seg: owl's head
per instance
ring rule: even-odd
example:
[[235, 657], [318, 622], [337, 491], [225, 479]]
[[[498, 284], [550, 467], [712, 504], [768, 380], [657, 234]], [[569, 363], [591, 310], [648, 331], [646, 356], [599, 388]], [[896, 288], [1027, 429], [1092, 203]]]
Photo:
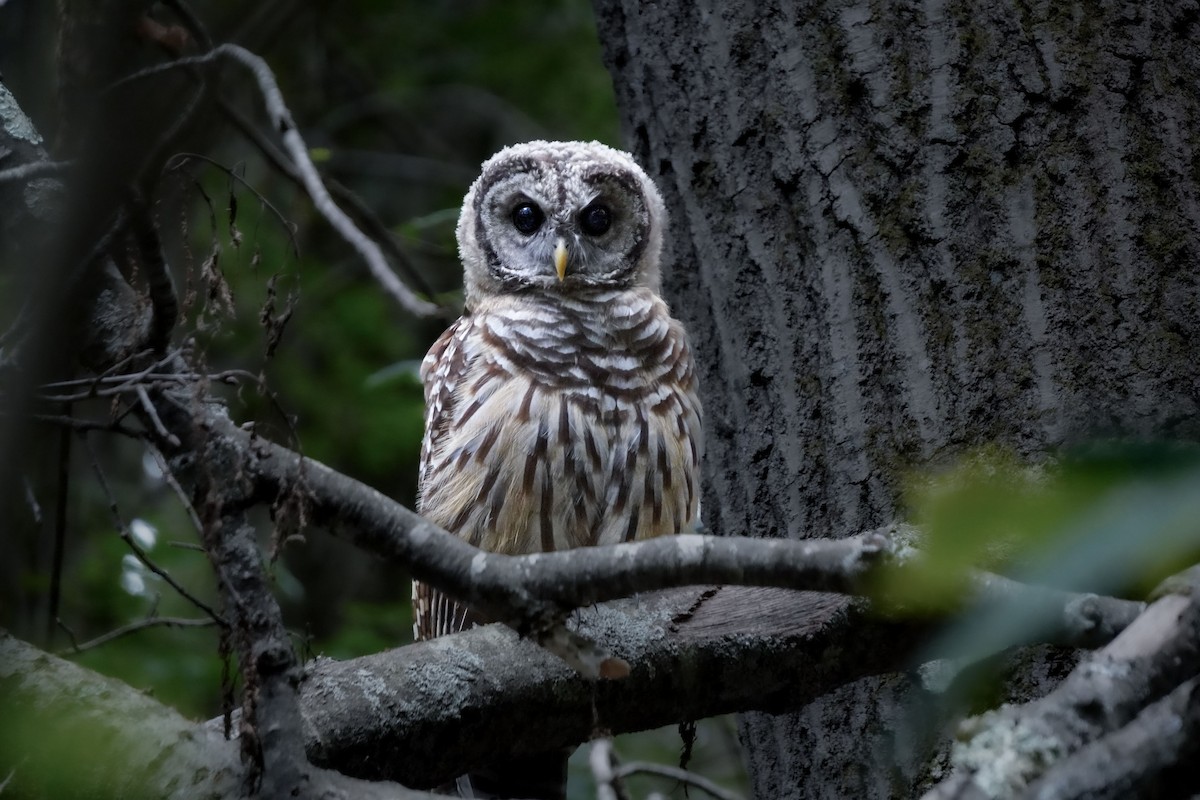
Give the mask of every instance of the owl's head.
[[483, 164], [482, 173], [466, 194], [457, 229], [468, 305], [490, 294], [529, 291], [574, 293], [591, 288], [621, 289], [643, 286], [659, 290], [659, 262], [666, 220], [665, 207], [656, 186], [628, 154], [598, 143], [536, 141], [505, 148]]

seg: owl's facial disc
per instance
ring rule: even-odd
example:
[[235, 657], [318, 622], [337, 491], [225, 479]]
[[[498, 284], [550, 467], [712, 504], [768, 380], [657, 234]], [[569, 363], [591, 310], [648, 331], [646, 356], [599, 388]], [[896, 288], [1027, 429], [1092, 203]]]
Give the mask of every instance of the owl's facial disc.
[[630, 156], [595, 142], [537, 142], [511, 146], [489, 159], [467, 195], [457, 232], [469, 303], [495, 293], [534, 291], [559, 293], [644, 286], [657, 290], [659, 283], [659, 260], [667, 215], [657, 188]]
[[527, 163], [498, 177], [482, 194], [479, 205], [479, 230], [488, 269], [502, 286], [569, 290], [574, 287], [620, 287], [635, 284], [650, 220], [638, 180], [614, 170], [612, 165], [569, 162], [565, 164]]

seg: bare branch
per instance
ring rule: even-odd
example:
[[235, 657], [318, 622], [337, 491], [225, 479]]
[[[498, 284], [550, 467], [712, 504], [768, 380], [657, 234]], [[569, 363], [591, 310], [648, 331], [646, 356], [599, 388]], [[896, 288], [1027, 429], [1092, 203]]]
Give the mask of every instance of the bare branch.
[[272, 123], [280, 135], [285, 149], [292, 160], [315, 207], [345, 241], [357, 250], [378, 282], [403, 308], [418, 316], [432, 316], [440, 311], [438, 306], [418, 297], [399, 280], [388, 264], [378, 244], [363, 233], [332, 199], [308, 153], [308, 149], [291, 115], [269, 65], [259, 56], [237, 45], [223, 43], [201, 56], [182, 58], [138, 72], [118, 82], [116, 86], [178, 68], [209, 64], [220, 58], [233, 60], [248, 70], [255, 79]]
[[57, 386], [69, 383], [88, 386], [87, 390], [66, 394], [45, 393], [38, 396], [42, 399], [51, 402], [70, 402], [87, 399], [116, 396], [146, 388], [160, 389], [169, 386], [189, 385], [202, 381], [211, 381], [235, 386], [240, 379], [261, 385], [261, 377], [244, 370], [232, 369], [209, 374], [197, 373], [156, 373], [145, 371], [136, 374], [87, 379], [71, 382], [58, 382]]
[[1073, 755], [1054, 765], [1031, 786], [1027, 796], [1037, 800], [1130, 800], [1171, 796], [1194, 796], [1200, 789], [1200, 772], [1194, 767], [1200, 752], [1200, 678], [1194, 678], [1182, 684], [1164, 698], [1150, 705], [1125, 727], [1084, 747]]
[[130, 623], [81, 644], [74, 644], [70, 647], [58, 652], [59, 656], [75, 655], [96, 648], [133, 633], [155, 627], [187, 628], [192, 627], [211, 627], [217, 624], [216, 620], [212, 618], [195, 619], [191, 618], [163, 617], [155, 616]]
[[[978, 601], [997, 615], [1021, 619], [1020, 626], [993, 626], [988, 629], [988, 636], [974, 637], [987, 652], [998, 648], [987, 639], [998, 637], [1000, 647], [1045, 641], [1047, 629], [1053, 630], [1052, 640], [1056, 643], [1074, 647], [1093, 648], [1106, 644], [1127, 627], [1147, 608], [1145, 603], [1089, 593], [1080, 594], [1047, 587], [1027, 584], [993, 573], [974, 571], [971, 576], [972, 588]], [[973, 615], [962, 621], [961, 625], [988, 625], [988, 619], [981, 620]]]
[[629, 800], [628, 794], [619, 777], [615, 768], [615, 755], [610, 739], [605, 738], [594, 741], [591, 746], [588, 761], [596, 785], [597, 795], [597, 800]]
[[[237, 744], [224, 741], [220, 734], [199, 727], [145, 694], [129, 686], [43, 652], [0, 631], [0, 706], [5, 707], [5, 755], [15, 763], [26, 757], [30, 762], [19, 769], [12, 788], [16, 796], [45, 796], [46, 790], [36, 791], [38, 776], [59, 774], [67, 762], [81, 785], [98, 795], [117, 797], [156, 797], [183, 800], [194, 795], [195, 787], [178, 776], [205, 775], [204, 792], [212, 797], [242, 797]], [[68, 756], [86, 746], [87, 759]]]
[[99, 431], [116, 433], [133, 438], [141, 439], [145, 436], [142, 431], [122, 425], [118, 422], [101, 421], [79, 418], [67, 415], [58, 415], [38, 414], [32, 416], [34, 420], [48, 424], [60, 426], [80, 432]]
[[[432, 295], [432, 289], [412, 263], [392, 232], [379, 218], [372, 209], [354, 193], [332, 178], [326, 178], [326, 185], [331, 195], [350, 209], [360, 222], [403, 271], [408, 279], [427, 295]], [[218, 102], [223, 112], [230, 121], [259, 151], [279, 172], [304, 189], [303, 176], [285, 154], [279, 150], [259, 128], [224, 97], [218, 97]]]
[[221, 438], [203, 433], [193, 444], [200, 464], [193, 474], [198, 497], [203, 498], [198, 512], [203, 524], [205, 546], [228, 611], [245, 683], [240, 741], [249, 779], [262, 797], [324, 797], [338, 795], [366, 798], [400, 798], [404, 800], [431, 797], [388, 783], [369, 784], [312, 766], [304, 752], [303, 727], [297, 689], [301, 674], [276, 600], [270, 590], [255, 533], [246, 520], [247, 500], [245, 483], [226, 479], [234, 473], [240, 456]]
[[74, 166], [74, 162], [70, 161], [55, 162], [51, 161], [36, 161], [0, 171], [0, 183], [11, 181], [25, 181], [48, 175], [59, 175]]
[[229, 623], [210, 606], [201, 600], [179, 583], [166, 571], [151, 560], [133, 537], [121, 514], [115, 497], [90, 443], [85, 439], [91, 458], [91, 463], [98, 482], [107, 498], [114, 526], [120, 536], [141, 564], [168, 583], [177, 593], [209, 616], [213, 622], [225, 628]]
[[621, 778], [636, 774], [645, 774], [670, 779], [694, 787], [719, 800], [744, 800], [741, 796], [725, 789], [714, 782], [696, 773], [676, 767], [646, 762], [627, 762], [617, 766], [614, 771], [616, 776]]
[[1017, 797], [1049, 767], [1095, 741], [1121, 730], [1145, 708], [1194, 677], [1200, 669], [1200, 605], [1195, 597], [1169, 595], [1158, 600], [1107, 646], [1087, 657], [1053, 692], [1029, 704], [1002, 708], [963, 723], [964, 742], [956, 746], [953, 757], [957, 773], [925, 795], [928, 800], [956, 797]]
[[179, 443], [178, 437], [168, 432], [161, 421], [144, 385], [138, 384], [136, 387], [136, 393], [143, 409], [150, 420], [153, 426], [154, 431], [161, 437], [172, 445], [178, 447]]
[[259, 482], [261, 497], [272, 497], [301, 481], [313, 505], [313, 521], [331, 526], [337, 535], [369, 551], [409, 567], [415, 577], [500, 620], [532, 630], [543, 614], [554, 620], [572, 608], [672, 586], [720, 583], [735, 583], [855, 592], [868, 569], [887, 554], [888, 538], [875, 533], [843, 540], [784, 540], [684, 535], [639, 542], [517, 557], [485, 552], [442, 530], [373, 489], [347, 477], [314, 460], [305, 458], [302, 477], [296, 454], [235, 427], [226, 417], [213, 415], [208, 424], [242, 453], [248, 475]]
[[[203, 524], [190, 498], [174, 474], [168, 462], [159, 448], [150, 443], [146, 443], [161, 472], [164, 480], [170, 487], [176, 495], [198, 534], [203, 535]], [[198, 550], [204, 553], [204, 547], [190, 543], [170, 542], [171, 546]]]

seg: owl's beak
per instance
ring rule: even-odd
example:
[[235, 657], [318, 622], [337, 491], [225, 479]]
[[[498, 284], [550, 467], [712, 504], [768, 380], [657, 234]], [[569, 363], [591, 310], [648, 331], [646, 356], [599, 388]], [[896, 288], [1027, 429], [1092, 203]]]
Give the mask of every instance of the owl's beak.
[[559, 236], [553, 254], [554, 264], [559, 281], [563, 281], [565, 277], [567, 266], [567, 250], [564, 238]]

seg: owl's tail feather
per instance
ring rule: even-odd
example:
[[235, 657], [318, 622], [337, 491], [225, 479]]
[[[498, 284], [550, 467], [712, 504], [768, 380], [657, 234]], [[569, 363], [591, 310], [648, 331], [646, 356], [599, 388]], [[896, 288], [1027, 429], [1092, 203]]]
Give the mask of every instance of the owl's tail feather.
[[459, 778], [457, 784], [461, 798], [474, 798], [478, 800], [520, 798], [524, 800], [565, 800], [566, 792], [568, 749], [509, 757], [505, 761], [472, 772]]

